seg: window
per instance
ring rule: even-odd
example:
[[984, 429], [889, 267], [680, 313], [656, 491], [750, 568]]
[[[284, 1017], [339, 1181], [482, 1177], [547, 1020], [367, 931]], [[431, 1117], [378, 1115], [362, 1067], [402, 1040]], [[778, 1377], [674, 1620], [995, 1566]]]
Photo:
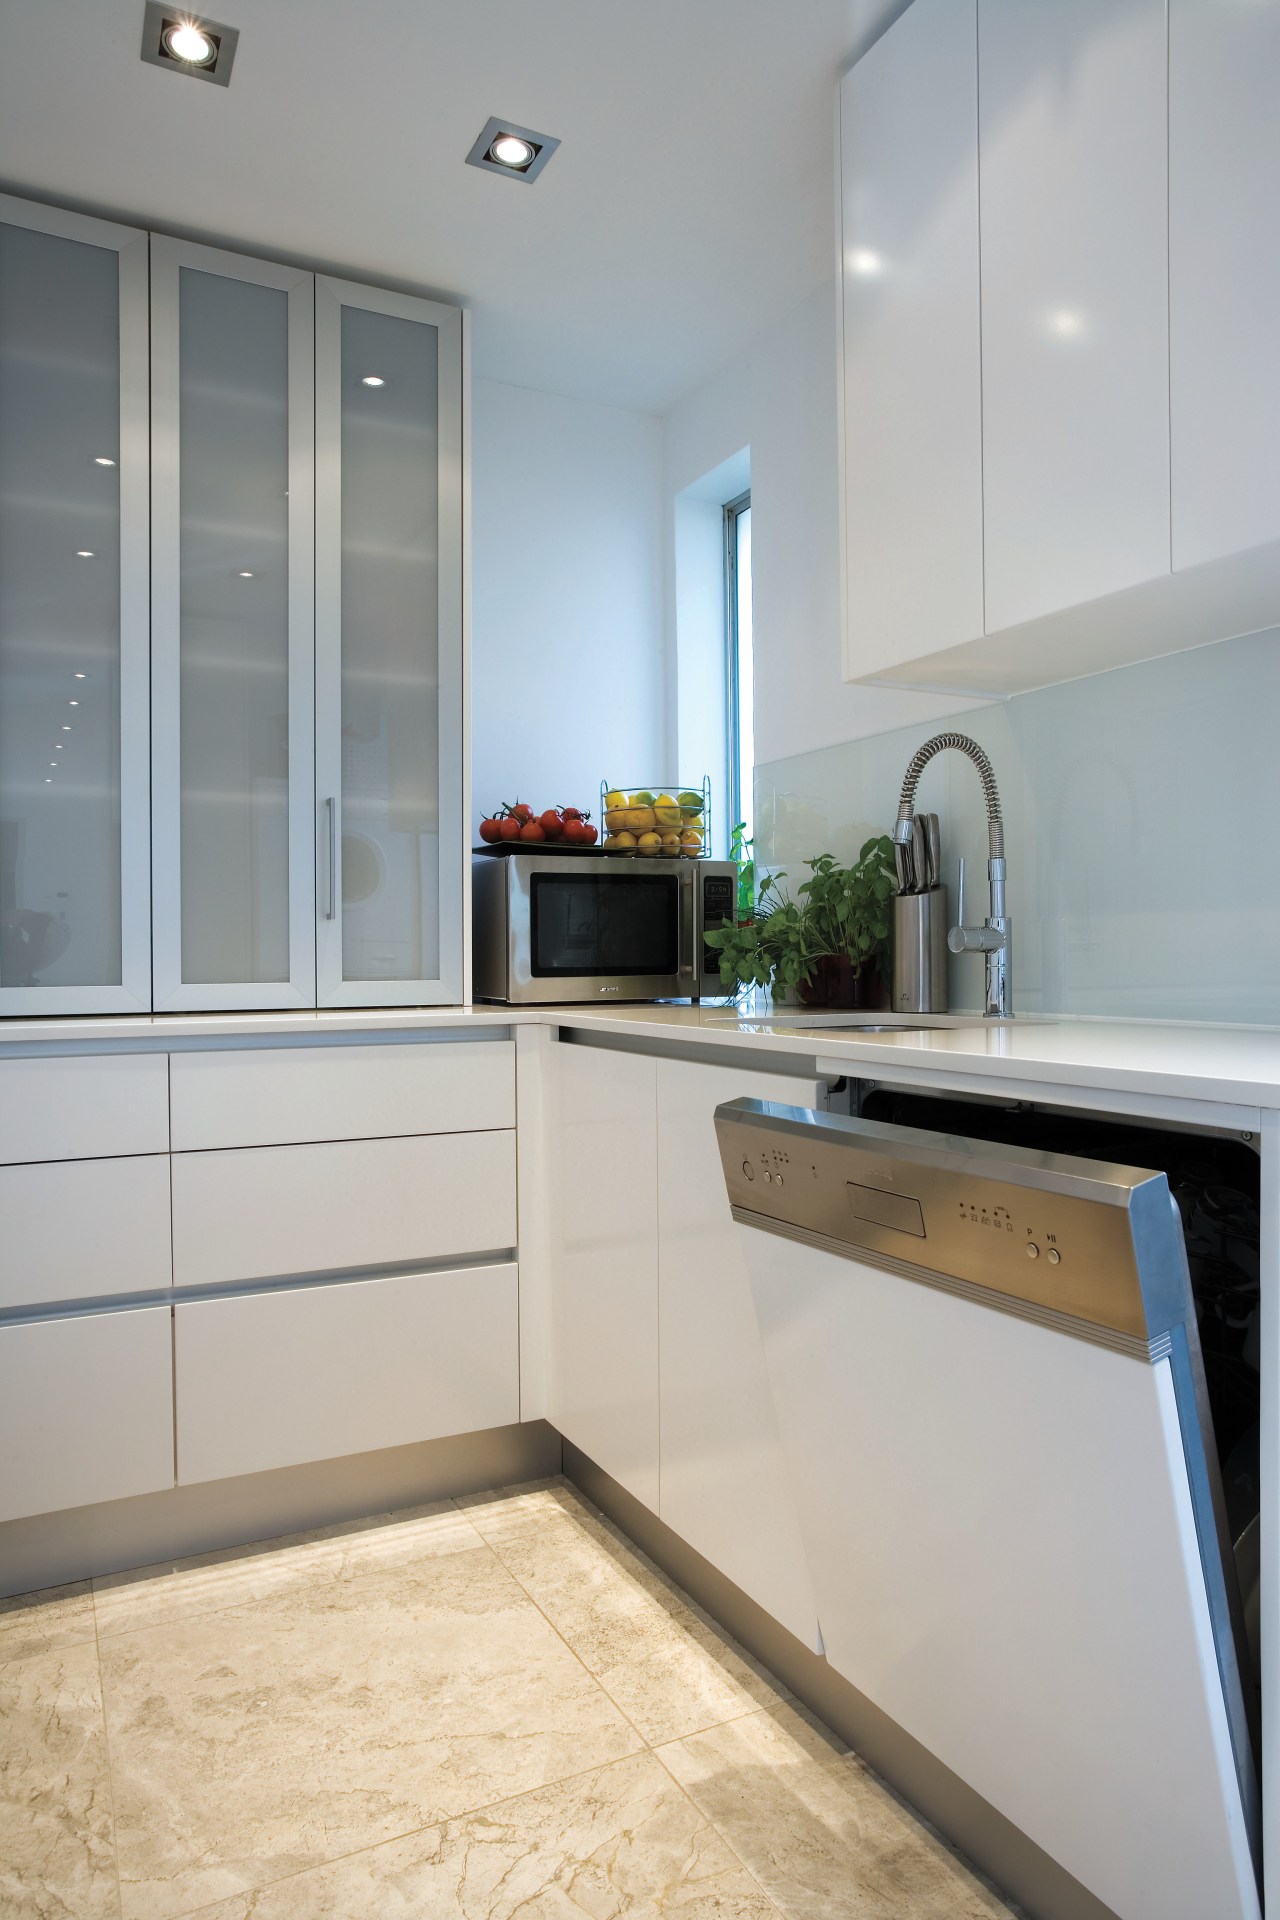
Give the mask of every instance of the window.
[[744, 822], [748, 841], [754, 832], [753, 813], [754, 755], [751, 542], [751, 495], [745, 492], [724, 507], [727, 655], [729, 792], [726, 826], [730, 832], [736, 823]]

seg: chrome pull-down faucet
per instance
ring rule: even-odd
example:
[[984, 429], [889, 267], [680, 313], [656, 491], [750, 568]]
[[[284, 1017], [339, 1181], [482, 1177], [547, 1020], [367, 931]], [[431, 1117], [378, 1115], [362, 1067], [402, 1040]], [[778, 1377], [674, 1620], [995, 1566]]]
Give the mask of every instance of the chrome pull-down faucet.
[[985, 956], [985, 1016], [1004, 1019], [1012, 1015], [1011, 923], [1005, 912], [1005, 871], [1003, 819], [994, 771], [984, 750], [966, 734], [948, 732], [935, 735], [915, 752], [904, 775], [893, 838], [898, 845], [911, 843], [915, 793], [923, 769], [938, 752], [950, 748], [964, 753], [974, 762], [982, 783], [987, 815], [989, 847], [988, 872], [990, 896], [988, 917], [982, 926], [969, 927], [964, 924], [964, 861], [960, 862], [958, 921], [948, 934], [948, 946], [954, 954], [980, 950]]

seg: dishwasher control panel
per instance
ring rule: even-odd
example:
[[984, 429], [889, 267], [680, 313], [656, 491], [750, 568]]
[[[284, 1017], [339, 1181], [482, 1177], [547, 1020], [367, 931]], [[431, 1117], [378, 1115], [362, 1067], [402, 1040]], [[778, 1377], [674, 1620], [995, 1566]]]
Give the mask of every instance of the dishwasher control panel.
[[[743, 1099], [719, 1108], [716, 1121], [729, 1199], [738, 1218], [777, 1232], [830, 1244], [856, 1258], [857, 1253], [1074, 1317], [1146, 1342], [1181, 1317], [1181, 1290], [1175, 1282], [1186, 1261], [1164, 1174]], [[1135, 1219], [1141, 1218], [1146, 1245], [1163, 1249], [1168, 1286], [1143, 1289], [1135, 1240]]]

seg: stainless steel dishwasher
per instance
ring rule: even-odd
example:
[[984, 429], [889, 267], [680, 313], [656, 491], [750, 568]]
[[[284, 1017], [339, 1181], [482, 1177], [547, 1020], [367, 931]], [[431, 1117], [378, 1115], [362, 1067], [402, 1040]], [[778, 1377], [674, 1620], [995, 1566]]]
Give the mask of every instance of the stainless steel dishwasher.
[[729, 1198], [742, 1239], [829, 1663], [983, 1796], [1124, 1920], [1258, 1920], [1258, 1780], [1242, 1670], [1244, 1644], [1182, 1231], [1165, 1174], [975, 1139], [739, 1099], [717, 1109], [716, 1123]]

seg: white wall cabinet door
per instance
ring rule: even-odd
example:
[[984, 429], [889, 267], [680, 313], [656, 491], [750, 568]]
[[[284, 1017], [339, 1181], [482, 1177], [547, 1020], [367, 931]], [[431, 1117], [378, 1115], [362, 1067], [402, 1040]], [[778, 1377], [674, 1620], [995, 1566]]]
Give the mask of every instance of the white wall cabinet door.
[[986, 626], [989, 633], [1167, 575], [1170, 567], [1166, 24], [1164, 0], [1073, 0], [1070, 6], [1026, 4], [1026, 0], [979, 0], [982, 377]]
[[464, 770], [462, 516], [462, 312], [432, 302], [321, 277], [316, 282], [317, 473], [317, 609], [318, 991], [320, 1005], [456, 1003], [463, 998]]
[[513, 1423], [519, 1419], [518, 1276], [514, 1262], [452, 1271], [388, 1276], [177, 1305], [175, 1329], [178, 1480], [186, 1484], [397, 1446]]
[[1169, 0], [1169, 167], [1172, 530], [1174, 570], [1280, 539], [1280, 356], [1275, 338], [1280, 294], [1280, 120], [1275, 100], [1280, 64], [1280, 0]]
[[809, 1571], [782, 1451], [749, 1278], [728, 1204], [714, 1126], [716, 1105], [745, 1096], [810, 1108], [825, 1103], [819, 1081], [673, 1060], [657, 1062], [657, 1168], [659, 1207], [659, 1296], [661, 1419], [661, 1519], [807, 1646], [822, 1649]]
[[841, 440], [846, 618], [846, 677], [888, 672], [899, 662], [974, 638], [983, 632], [981, 353], [979, 282], [977, 0], [914, 0], [914, 4], [846, 75], [839, 92], [841, 246], [839, 367], [842, 377]]
[[659, 1511], [659, 1421], [656, 1168], [656, 1062], [652, 1057], [563, 1043], [553, 1049], [550, 1098], [551, 1258], [551, 1421], [563, 1434], [653, 1512]]
[[173, 1485], [172, 1314], [167, 1305], [0, 1326], [0, 1521], [156, 1491]]
[[313, 739], [313, 278], [304, 272], [156, 236], [152, 241], [153, 831], [155, 1004], [158, 1009], [293, 1007], [315, 1002]]
[[27, 1015], [145, 1011], [150, 1005], [147, 713], [148, 629], [148, 399], [147, 235], [131, 229], [0, 196], [0, 1013]]

